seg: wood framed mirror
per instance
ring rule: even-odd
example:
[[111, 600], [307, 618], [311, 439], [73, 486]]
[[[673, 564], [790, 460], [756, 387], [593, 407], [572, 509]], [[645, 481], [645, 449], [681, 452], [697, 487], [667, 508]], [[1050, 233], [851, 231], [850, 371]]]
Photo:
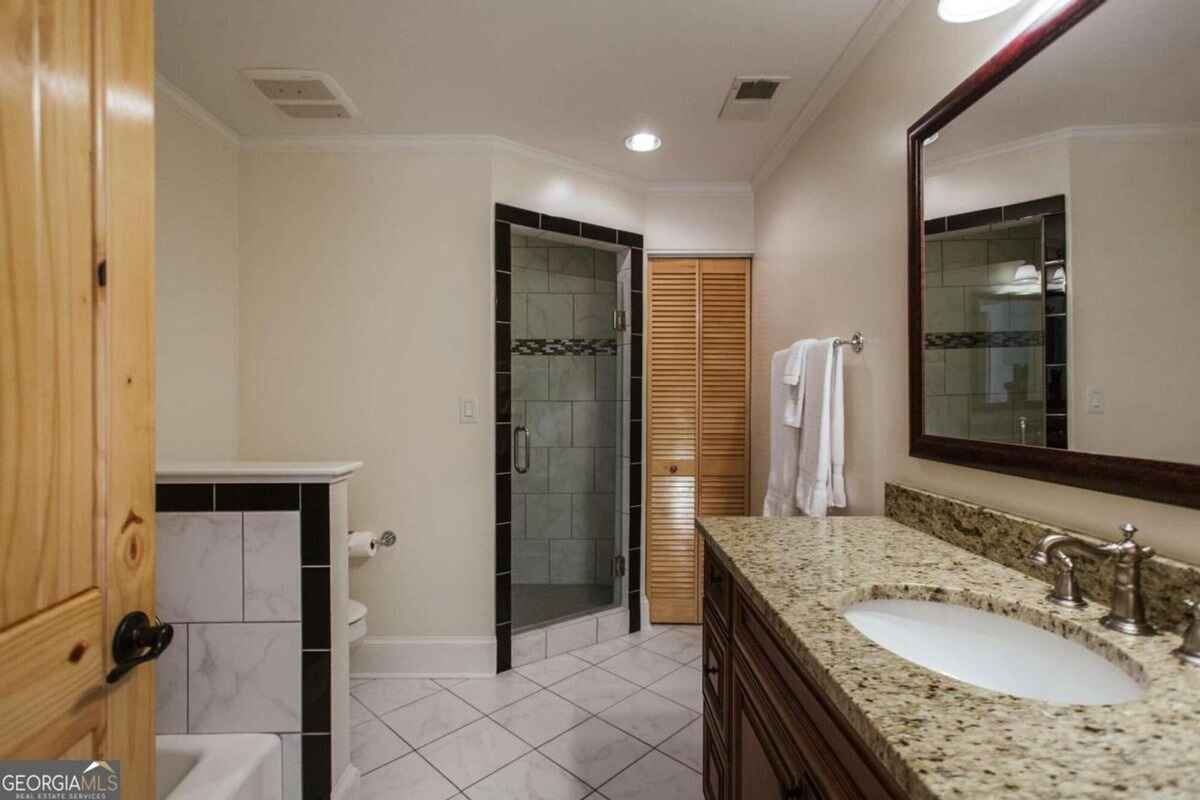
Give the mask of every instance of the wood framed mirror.
[[1154, 3], [1046, 0], [1024, 7], [1031, 20], [1005, 47], [911, 126], [908, 132], [910, 456], [1200, 509], [1200, 229], [1200, 82], [1200, 5], [1192, 0], [1158, 0]]

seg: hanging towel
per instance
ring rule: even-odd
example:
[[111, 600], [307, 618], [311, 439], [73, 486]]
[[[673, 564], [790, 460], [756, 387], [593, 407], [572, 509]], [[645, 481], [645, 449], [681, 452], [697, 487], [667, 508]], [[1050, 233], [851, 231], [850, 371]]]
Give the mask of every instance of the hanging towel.
[[845, 423], [844, 408], [844, 359], [843, 348], [834, 346], [833, 351], [830, 436], [831, 458], [831, 487], [829, 505], [834, 507], [845, 508], [847, 504], [844, 474], [845, 451], [844, 436]]
[[796, 342], [791, 346], [782, 379], [784, 384], [789, 386], [790, 390], [785, 407], [783, 418], [783, 423], [794, 428], [800, 428], [802, 424], [806, 356], [809, 348], [817, 344], [817, 339], [805, 339]]
[[763, 508], [763, 517], [782, 517], [795, 516], [798, 512], [795, 501], [799, 447], [799, 430], [784, 423], [784, 414], [795, 388], [783, 382], [784, 373], [794, 347], [774, 353], [771, 360], [770, 399], [770, 465], [767, 488]]
[[796, 487], [796, 504], [804, 514], [814, 517], [825, 517], [832, 497], [832, 469], [833, 381], [835, 354], [834, 340], [830, 338], [822, 340], [807, 348], [804, 372], [803, 399], [798, 476]]

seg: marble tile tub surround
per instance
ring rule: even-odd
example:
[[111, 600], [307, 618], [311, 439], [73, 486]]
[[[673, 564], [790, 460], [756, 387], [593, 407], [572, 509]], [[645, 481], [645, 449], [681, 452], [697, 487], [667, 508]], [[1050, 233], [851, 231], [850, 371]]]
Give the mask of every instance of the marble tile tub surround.
[[157, 663], [157, 728], [159, 733], [265, 732], [278, 734], [283, 742], [283, 796], [289, 799], [328, 798], [336, 783], [354, 782], [356, 773], [350, 768], [348, 633], [345, 626], [349, 568], [344, 552], [348, 514], [346, 478], [360, 465], [353, 463], [237, 463], [160, 465], [157, 488], [158, 553], [157, 612], [176, 627], [175, 642]]
[[655, 626], [605, 642], [603, 650], [592, 644], [492, 678], [464, 680], [383, 679], [357, 682], [353, 688], [353, 762], [363, 774], [362, 798], [469, 798], [480, 800], [582, 800], [587, 797], [627, 800], [698, 800], [701, 794], [703, 703], [699, 667], [701, 632], [699, 626]]
[[[1200, 724], [1200, 670], [1185, 667], [1170, 653], [1179, 640], [1172, 636], [1145, 638], [1124, 636], [1098, 626], [1099, 609], [1067, 610], [1045, 603], [1045, 583], [883, 516], [826, 519], [700, 518], [697, 525], [747, 597], [804, 670], [821, 687], [872, 752], [913, 798], [992, 797], [1044, 799], [1050, 786], [1056, 798], [1131, 796], [1193, 797], [1200, 782], [1200, 765], [1194, 757], [1194, 732]], [[882, 596], [942, 600], [1013, 616], [1089, 645], [1145, 682], [1147, 693], [1141, 700], [1114, 706], [1055, 706], [975, 688], [912, 664], [870, 642], [842, 617], [841, 610], [856, 600]]]
[[[1050, 584], [1054, 576], [1050, 569], [1031, 565], [1026, 556], [1045, 534], [1066, 533], [1097, 544], [1104, 542], [1098, 537], [1060, 528], [964, 501], [889, 482], [885, 487], [885, 514], [894, 520]], [[1165, 630], [1180, 632], [1185, 618], [1184, 598], [1200, 599], [1200, 568], [1157, 555], [1142, 566], [1143, 595], [1150, 620]], [[1075, 558], [1075, 572], [1088, 600], [1104, 607], [1110, 602], [1114, 578], [1112, 565], [1085, 558]], [[1117, 520], [1108, 538], [1110, 542], [1117, 539], [1116, 527], [1122, 520]]]

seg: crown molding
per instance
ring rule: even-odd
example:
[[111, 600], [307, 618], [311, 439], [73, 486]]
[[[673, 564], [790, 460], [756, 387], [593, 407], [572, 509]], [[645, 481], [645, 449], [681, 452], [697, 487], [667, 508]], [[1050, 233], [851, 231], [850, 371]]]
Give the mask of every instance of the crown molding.
[[495, 149], [536, 160], [595, 178], [630, 190], [645, 193], [649, 187], [647, 182], [622, 174], [591, 165], [576, 159], [499, 136], [489, 136]]
[[380, 152], [410, 150], [437, 152], [461, 152], [489, 150], [493, 147], [492, 137], [486, 135], [456, 134], [344, 134], [338, 135], [307, 134], [286, 136], [248, 137], [242, 138], [243, 149], [255, 151], [304, 152]]
[[716, 196], [727, 195], [753, 195], [753, 186], [748, 182], [677, 182], [649, 184], [646, 188], [647, 194], [668, 195]]
[[171, 82], [160, 73], [155, 74], [155, 88], [157, 92], [169, 98], [183, 111], [195, 121], [218, 133], [227, 141], [236, 146], [242, 146], [242, 137], [234, 130], [202, 106], [193, 98]]
[[940, 174], [977, 161], [1054, 144], [1063, 144], [1073, 141], [1098, 141], [1123, 142], [1178, 138], [1200, 135], [1200, 123], [1146, 123], [1140, 124], [1077, 126], [1067, 127], [998, 144], [967, 153], [940, 159], [930, 159], [925, 162], [925, 174]]
[[798, 142], [817, 120], [880, 39], [909, 4], [911, 0], [880, 0], [876, 6], [860, 27], [834, 63], [824, 76], [814, 92], [781, 138], [774, 146], [755, 171], [751, 183], [756, 189], [775, 172]]

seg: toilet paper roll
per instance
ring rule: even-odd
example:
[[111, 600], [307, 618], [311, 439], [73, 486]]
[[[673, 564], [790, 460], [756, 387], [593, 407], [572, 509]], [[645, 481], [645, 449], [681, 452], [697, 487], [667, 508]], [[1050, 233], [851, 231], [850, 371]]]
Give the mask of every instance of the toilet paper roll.
[[369, 531], [355, 531], [350, 534], [348, 538], [348, 546], [350, 558], [364, 559], [368, 559], [374, 556], [377, 549], [377, 545], [374, 533]]

